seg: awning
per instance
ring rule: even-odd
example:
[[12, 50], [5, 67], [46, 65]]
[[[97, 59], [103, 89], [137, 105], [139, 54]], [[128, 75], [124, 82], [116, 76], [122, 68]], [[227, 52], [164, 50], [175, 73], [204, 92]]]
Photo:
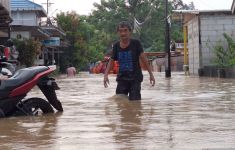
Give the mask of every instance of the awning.
[[27, 31], [31, 32], [31, 36], [36, 37], [44, 38], [48, 38], [52, 35], [50, 33], [38, 26], [11, 26], [12, 31], [11, 29], [12, 32], [20, 31], [18, 32], [23, 31]]
[[45, 30], [51, 34], [51, 35], [60, 37], [61, 36], [66, 36], [66, 33], [61, 29], [53, 25], [48, 25], [50, 26], [41, 26], [41, 28]]

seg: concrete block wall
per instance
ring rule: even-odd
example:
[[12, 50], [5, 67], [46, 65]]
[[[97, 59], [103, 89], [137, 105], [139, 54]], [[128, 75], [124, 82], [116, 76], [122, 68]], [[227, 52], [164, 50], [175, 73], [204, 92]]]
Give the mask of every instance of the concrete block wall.
[[213, 51], [213, 47], [221, 41], [221, 43], [225, 48], [226, 46], [226, 41], [223, 36], [224, 33], [226, 33], [231, 36], [235, 39], [235, 15], [228, 15], [222, 14], [218, 14], [216, 15], [200, 15], [200, 30], [201, 42], [200, 47], [202, 55], [201, 60], [201, 67], [208, 65], [212, 65], [213, 63], [214, 54]]
[[200, 53], [199, 36], [199, 19], [200, 18], [196, 17], [194, 18], [188, 22], [188, 46], [189, 64], [189, 70], [190, 74], [194, 74], [196, 75], [198, 74], [198, 70], [200, 66]]

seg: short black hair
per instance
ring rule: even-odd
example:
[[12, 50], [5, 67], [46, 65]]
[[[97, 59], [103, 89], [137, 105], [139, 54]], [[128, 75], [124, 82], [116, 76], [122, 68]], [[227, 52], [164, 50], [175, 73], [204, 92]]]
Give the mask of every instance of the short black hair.
[[70, 62], [68, 66], [70, 67], [73, 67], [73, 64], [71, 63]]
[[132, 27], [130, 23], [127, 21], [122, 21], [118, 24], [117, 29], [118, 32], [119, 28], [122, 28], [126, 27], [130, 30], [128, 31], [132, 31]]

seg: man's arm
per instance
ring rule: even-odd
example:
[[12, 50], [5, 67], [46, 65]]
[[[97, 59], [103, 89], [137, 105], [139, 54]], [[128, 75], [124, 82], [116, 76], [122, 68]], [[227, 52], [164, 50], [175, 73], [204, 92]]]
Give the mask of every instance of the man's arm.
[[148, 61], [144, 53], [142, 52], [140, 55], [140, 59], [143, 64], [147, 69], [148, 73], [149, 71], [150, 79], [150, 83], [153, 87], [155, 84], [155, 79], [153, 75], [152, 71], [148, 63]]
[[112, 67], [113, 69], [113, 63], [114, 63], [113, 59], [110, 58], [109, 62], [108, 63], [107, 67], [105, 71], [104, 78], [104, 87], [107, 88], [109, 83], [108, 75], [111, 69]]

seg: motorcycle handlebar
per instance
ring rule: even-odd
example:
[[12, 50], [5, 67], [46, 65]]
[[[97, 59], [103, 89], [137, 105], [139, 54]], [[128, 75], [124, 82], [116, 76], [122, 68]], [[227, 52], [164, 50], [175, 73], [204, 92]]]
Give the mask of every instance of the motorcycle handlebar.
[[7, 60], [7, 58], [5, 56], [1, 57], [0, 55], [0, 63], [4, 63], [17, 64], [19, 62], [16, 60]]
[[17, 64], [19, 62], [16, 60], [7, 60], [6, 62], [13, 64]]
[[7, 62], [7, 58], [5, 56], [1, 56], [0, 54], [0, 62]]

